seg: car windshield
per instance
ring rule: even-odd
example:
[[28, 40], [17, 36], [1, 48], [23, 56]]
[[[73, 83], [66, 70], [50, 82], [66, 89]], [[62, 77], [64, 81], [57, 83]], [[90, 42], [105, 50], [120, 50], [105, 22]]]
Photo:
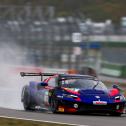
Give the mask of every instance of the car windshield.
[[66, 88], [70, 88], [85, 89], [91, 89], [102, 90], [106, 90], [107, 92], [107, 88], [104, 84], [103, 82], [102, 84], [102, 82], [98, 80], [86, 79], [69, 79], [67, 80], [63, 80], [62, 82], [62, 86]]

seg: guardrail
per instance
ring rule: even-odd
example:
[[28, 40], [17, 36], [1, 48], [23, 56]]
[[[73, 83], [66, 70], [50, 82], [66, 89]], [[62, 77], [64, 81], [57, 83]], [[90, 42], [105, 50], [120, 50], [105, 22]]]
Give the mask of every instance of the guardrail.
[[88, 42], [92, 41], [90, 42], [97, 42], [95, 41], [100, 42], [122, 42], [126, 43], [126, 35], [91, 35], [85, 36], [85, 34], [82, 38], [83, 41], [90, 41]]

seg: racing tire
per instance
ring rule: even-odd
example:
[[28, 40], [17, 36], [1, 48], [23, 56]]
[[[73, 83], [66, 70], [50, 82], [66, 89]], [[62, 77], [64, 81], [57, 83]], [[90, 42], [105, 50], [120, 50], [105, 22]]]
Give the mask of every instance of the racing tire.
[[114, 112], [109, 114], [111, 115], [109, 116], [121, 116], [122, 114], [123, 113]]
[[30, 93], [28, 87], [29, 86], [25, 86], [22, 91], [22, 100], [24, 108], [26, 111], [33, 110], [31, 107]]
[[57, 99], [53, 97], [53, 98], [50, 99], [50, 108], [53, 113], [58, 113], [58, 105], [59, 107]]

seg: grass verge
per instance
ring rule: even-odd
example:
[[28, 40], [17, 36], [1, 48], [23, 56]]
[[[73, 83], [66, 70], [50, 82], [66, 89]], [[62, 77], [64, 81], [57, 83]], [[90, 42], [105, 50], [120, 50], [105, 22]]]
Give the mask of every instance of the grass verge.
[[36, 121], [26, 120], [16, 119], [8, 118], [0, 117], [0, 126], [68, 126], [70, 125], [62, 124], [50, 123], [46, 122], [42, 122]]

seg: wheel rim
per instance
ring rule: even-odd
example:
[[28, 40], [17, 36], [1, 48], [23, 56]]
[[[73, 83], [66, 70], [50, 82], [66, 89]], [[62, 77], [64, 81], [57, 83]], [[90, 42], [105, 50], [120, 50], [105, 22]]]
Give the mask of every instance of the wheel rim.
[[53, 97], [51, 100], [51, 108], [52, 112], [57, 112], [58, 105], [55, 99]]

